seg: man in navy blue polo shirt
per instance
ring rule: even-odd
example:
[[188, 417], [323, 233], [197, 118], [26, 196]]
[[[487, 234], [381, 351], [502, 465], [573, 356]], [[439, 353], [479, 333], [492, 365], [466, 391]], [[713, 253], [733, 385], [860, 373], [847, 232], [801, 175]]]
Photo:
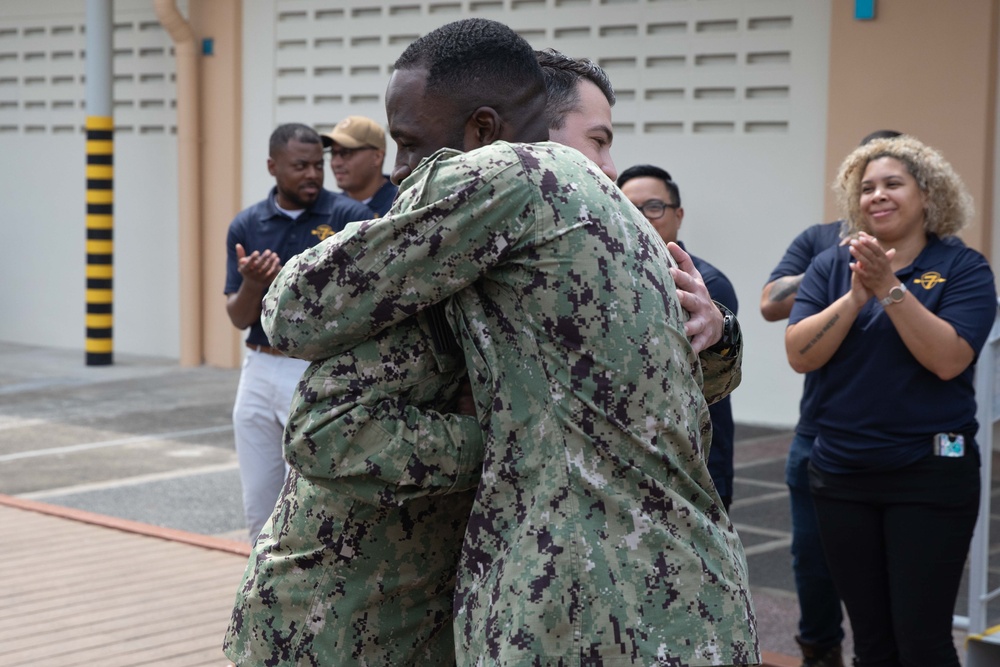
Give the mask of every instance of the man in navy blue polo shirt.
[[233, 412], [234, 432], [243, 490], [243, 504], [250, 540], [254, 540], [270, 515], [283, 484], [286, 470], [282, 454], [282, 433], [287, 420], [292, 393], [308, 362], [287, 357], [271, 347], [260, 323], [261, 301], [269, 286], [286, 260], [341, 230], [347, 222], [372, 218], [372, 211], [362, 204], [323, 188], [324, 172], [322, 142], [315, 130], [303, 124], [284, 124], [271, 134], [267, 166], [276, 183], [267, 198], [240, 212], [230, 225], [227, 238], [226, 310], [237, 329], [250, 329], [246, 342], [247, 348]]
[[[684, 215], [678, 187], [667, 171], [652, 165], [637, 165], [625, 170], [616, 180], [625, 195], [647, 218], [665, 242], [675, 242], [684, 247], [677, 237]], [[711, 446], [709, 451], [708, 470], [727, 512], [732, 501], [734, 472], [733, 459], [734, 426], [730, 397], [728, 396], [709, 406], [712, 428]], [[728, 278], [714, 266], [691, 254], [692, 262], [700, 274], [711, 298], [731, 311], [733, 315], [737, 315], [738, 303], [734, 288]]]

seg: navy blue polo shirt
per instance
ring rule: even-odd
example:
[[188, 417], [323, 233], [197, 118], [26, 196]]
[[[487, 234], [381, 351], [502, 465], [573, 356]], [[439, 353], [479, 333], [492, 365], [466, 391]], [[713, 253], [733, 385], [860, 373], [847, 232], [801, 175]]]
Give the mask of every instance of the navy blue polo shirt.
[[[733, 479], [734, 475], [733, 462], [734, 426], [730, 396], [727, 396], [709, 407], [710, 418], [712, 423], [713, 433], [707, 466], [720, 496], [732, 497], [733, 493]], [[732, 284], [722, 272], [709, 263], [698, 257], [691, 255], [695, 267], [701, 274], [711, 298], [715, 301], [723, 305], [736, 315], [738, 310], [738, 301]], [[684, 248], [683, 242], [677, 244]]]
[[[819, 369], [818, 405], [816, 415], [819, 432], [810, 460], [822, 471], [833, 473], [900, 468], [932, 454], [932, 435], [941, 432], [963, 433], [970, 439], [977, 429], [973, 363], [953, 380], [943, 381], [920, 364], [908, 350], [879, 301], [873, 298], [863, 307], [842, 344], [826, 365]], [[930, 311], [950, 324], [978, 355], [989, 334], [997, 309], [993, 274], [984, 256], [964, 245], [944, 242], [929, 234], [927, 245], [911, 265], [895, 273], [911, 294]], [[836, 247], [819, 254], [806, 273], [789, 319], [791, 325], [819, 312], [850, 290], [849, 250], [845, 247]]]
[[[814, 258], [822, 252], [840, 243], [841, 220], [830, 223], [812, 225], [794, 239], [766, 282], [769, 283], [779, 278], [804, 274]], [[795, 429], [797, 434], [812, 439], [817, 435], [817, 427], [815, 423], [816, 400], [818, 376], [816, 372], [805, 373], [803, 391], [800, 402], [799, 421]]]
[[376, 214], [376, 217], [381, 217], [385, 215], [391, 207], [394, 202], [399, 188], [391, 182], [386, 175], [383, 175], [386, 180], [383, 184], [376, 192], [366, 203], [369, 208]]
[[[255, 250], [263, 252], [268, 249], [277, 254], [283, 264], [292, 257], [343, 229], [348, 222], [373, 218], [370, 208], [343, 195], [323, 189], [315, 202], [294, 219], [279, 210], [275, 203], [277, 187], [273, 187], [267, 198], [241, 211], [230, 224], [227, 236], [227, 271], [224, 294], [236, 293], [242, 283], [242, 277], [237, 268], [236, 243], [242, 244], [248, 256]], [[259, 345], [270, 345], [259, 320], [251, 326], [247, 341]]]

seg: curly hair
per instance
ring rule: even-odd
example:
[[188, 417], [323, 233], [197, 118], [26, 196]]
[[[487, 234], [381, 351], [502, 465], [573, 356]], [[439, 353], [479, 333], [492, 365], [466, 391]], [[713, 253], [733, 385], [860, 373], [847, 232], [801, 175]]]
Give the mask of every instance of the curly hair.
[[527, 101], [545, 93], [545, 87], [542, 71], [528, 42], [505, 24], [486, 19], [470, 18], [456, 21], [440, 27], [412, 42], [394, 63], [394, 70], [426, 69], [428, 73], [426, 87], [428, 93], [445, 95], [450, 99], [457, 99], [470, 108], [485, 105], [510, 112], [523, 106]]
[[910, 136], [904, 135], [897, 138], [876, 139], [855, 149], [842, 163], [834, 187], [842, 214], [847, 223], [841, 233], [846, 237], [866, 230], [866, 222], [860, 206], [862, 177], [870, 161], [885, 157], [891, 157], [901, 162], [927, 197], [924, 219], [924, 230], [942, 237], [954, 235], [970, 222], [974, 214], [973, 201], [960, 177], [938, 151]]

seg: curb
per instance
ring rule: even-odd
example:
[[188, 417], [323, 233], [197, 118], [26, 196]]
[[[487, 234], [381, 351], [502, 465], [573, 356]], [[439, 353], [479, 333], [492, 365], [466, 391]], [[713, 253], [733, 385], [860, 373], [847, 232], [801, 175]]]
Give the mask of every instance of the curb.
[[246, 543], [133, 521], [37, 501], [22, 499], [0, 493], [0, 505], [57, 517], [112, 529], [185, 544], [202, 548], [249, 557], [252, 547]]

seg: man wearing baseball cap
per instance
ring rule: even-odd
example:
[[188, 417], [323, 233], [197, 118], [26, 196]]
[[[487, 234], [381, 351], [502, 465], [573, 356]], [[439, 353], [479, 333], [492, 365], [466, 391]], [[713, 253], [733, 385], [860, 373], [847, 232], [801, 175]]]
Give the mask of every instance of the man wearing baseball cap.
[[398, 189], [382, 171], [385, 154], [385, 132], [377, 122], [364, 116], [349, 116], [339, 122], [329, 134], [322, 135], [323, 144], [330, 157], [330, 166], [339, 188], [350, 197], [365, 204], [374, 211], [375, 217], [383, 216], [392, 205]]

